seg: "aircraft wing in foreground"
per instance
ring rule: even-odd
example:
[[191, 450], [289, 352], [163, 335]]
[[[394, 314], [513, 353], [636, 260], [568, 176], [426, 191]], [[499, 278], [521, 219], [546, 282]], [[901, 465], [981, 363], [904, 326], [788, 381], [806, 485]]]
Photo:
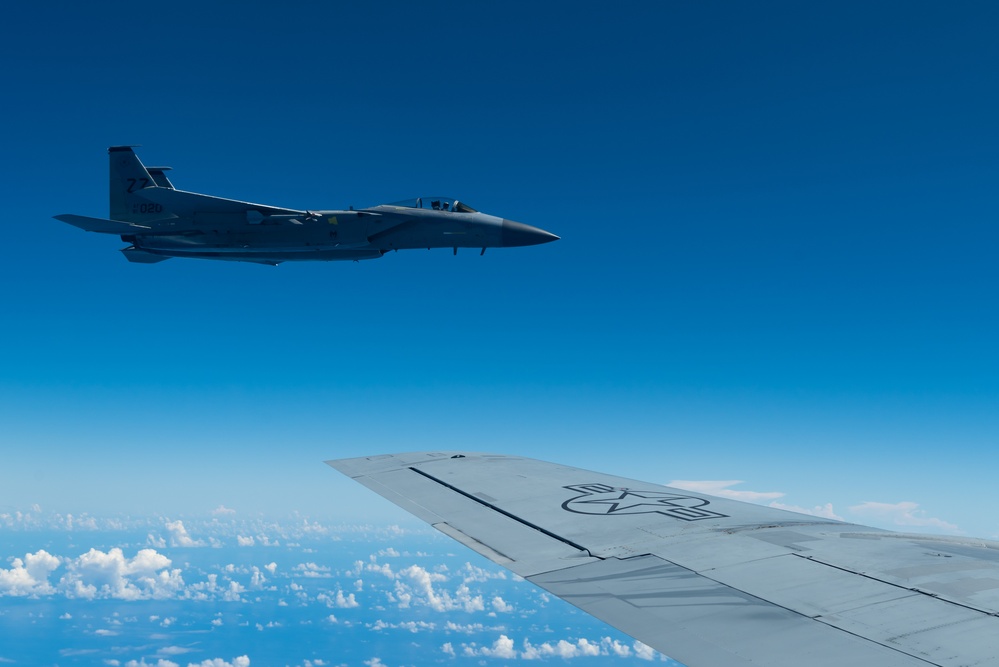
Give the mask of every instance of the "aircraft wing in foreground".
[[241, 261], [275, 265], [286, 261], [375, 259], [392, 250], [428, 248], [475, 248], [528, 246], [559, 239], [555, 235], [538, 228], [476, 211], [465, 203], [451, 197], [425, 197], [362, 209], [306, 211], [265, 205], [176, 190], [165, 174], [169, 167], [145, 167], [129, 145], [108, 148], [110, 164], [110, 219], [67, 214], [54, 216], [59, 220], [91, 232], [119, 235], [129, 246], [121, 250], [131, 262], [154, 263], [175, 257]]
[[461, 452], [420, 452], [328, 461], [330, 465], [422, 519], [450, 537], [561, 598], [690, 667], [928, 667], [962, 667], [999, 664], [999, 543], [961, 538], [905, 534], [829, 520], [525, 458]]

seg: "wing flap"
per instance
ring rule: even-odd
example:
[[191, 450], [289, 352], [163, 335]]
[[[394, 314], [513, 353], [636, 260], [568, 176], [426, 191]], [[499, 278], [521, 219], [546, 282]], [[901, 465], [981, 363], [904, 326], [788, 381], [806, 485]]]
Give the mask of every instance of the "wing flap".
[[450, 525], [444, 522], [433, 524], [433, 527], [449, 537], [469, 548], [484, 557], [504, 567], [510, 567], [515, 561], [506, 555], [501, 553]]
[[858, 637], [812, 621], [805, 617], [699, 575], [654, 556], [645, 556], [626, 560], [610, 559], [570, 569], [528, 577], [530, 581], [596, 617], [690, 666], [775, 667], [841, 667], [848, 664], [887, 667], [928, 667], [926, 662]]
[[971, 665], [994, 665], [999, 657], [999, 619], [922, 594], [858, 608], [823, 618], [823, 622], [924, 659], [932, 664], [950, 667], [963, 667]]
[[706, 572], [704, 576], [723, 584], [766, 599], [775, 604], [811, 618], [823, 617], [919, 594], [912, 591], [831, 567], [794, 555], [787, 555], [775, 558], [744, 563]]

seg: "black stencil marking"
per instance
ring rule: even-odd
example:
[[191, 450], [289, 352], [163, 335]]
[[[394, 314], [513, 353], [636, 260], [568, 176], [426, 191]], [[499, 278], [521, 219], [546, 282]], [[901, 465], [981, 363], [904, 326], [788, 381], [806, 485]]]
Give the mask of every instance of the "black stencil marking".
[[565, 501], [561, 507], [567, 511], [581, 514], [602, 515], [623, 515], [657, 513], [684, 521], [692, 521], [715, 518], [725, 518], [729, 516], [705, 508], [711, 503], [706, 499], [660, 491], [647, 491], [614, 487], [598, 483], [564, 486], [568, 490], [582, 494]]

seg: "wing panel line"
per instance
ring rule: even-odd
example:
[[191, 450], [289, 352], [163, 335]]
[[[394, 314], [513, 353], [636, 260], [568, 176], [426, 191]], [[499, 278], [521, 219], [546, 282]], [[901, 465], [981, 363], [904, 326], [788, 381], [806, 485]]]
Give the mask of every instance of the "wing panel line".
[[801, 558], [856, 576], [862, 577], [882, 584], [928, 597], [952, 605], [989, 616], [999, 616], [999, 614], [983, 608], [960, 602], [943, 595], [917, 587], [909, 587], [853, 569], [828, 562], [819, 556], [791, 553], [790, 555]]
[[[610, 558], [598, 563], [586, 564], [553, 572], [530, 576], [526, 580], [546, 590], [576, 607], [670, 656], [670, 648], [664, 644], [658, 636], [645, 633], [639, 626], [628, 626], [601, 608], [601, 603], [610, 600], [616, 600], [635, 610], [643, 609], [642, 605], [636, 603], [636, 598], [652, 598], [661, 594], [667, 599], [674, 597], [669, 590], [659, 591], [649, 590], [636, 594], [621, 594], [609, 589], [597, 591], [589, 590], [574, 597], [560, 583], [572, 582], [573, 576], [601, 590], [602, 579], [612, 580], [622, 575], [640, 574], [643, 568], [649, 568], [649, 563], [656, 561], [683, 571], [695, 581], [702, 580], [723, 590], [732, 591], [756, 602], [763, 608], [770, 606], [803, 623], [815, 623], [826, 631], [838, 632], [873, 647], [875, 651], [886, 650], [906, 660], [912, 660], [929, 667], [941, 667], [945, 664], [915, 654], [903, 647], [883, 643], [847, 628], [841, 627], [762, 597], [738, 587], [730, 585], [671, 561], [659, 555], [649, 554], [628, 559]], [[591, 575], [590, 571], [614, 562], [631, 569], [614, 572], [611, 576]], [[669, 624], [685, 625], [671, 616], [656, 616]], [[686, 626], [685, 632], [704, 637], [692, 627]], [[755, 665], [758, 657], [748, 659]]]
[[590, 556], [600, 558], [590, 553], [589, 549], [526, 520], [448, 483], [415, 467], [409, 466], [410, 470], [467, 498], [547, 536], [585, 553]]

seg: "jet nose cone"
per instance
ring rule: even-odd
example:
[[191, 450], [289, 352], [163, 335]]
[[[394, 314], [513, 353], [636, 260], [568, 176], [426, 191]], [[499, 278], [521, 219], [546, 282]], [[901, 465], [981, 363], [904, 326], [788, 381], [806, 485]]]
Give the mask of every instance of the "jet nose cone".
[[504, 219], [502, 222], [502, 239], [501, 246], [506, 247], [534, 245], [558, 240], [560, 237], [538, 228], [518, 222]]

